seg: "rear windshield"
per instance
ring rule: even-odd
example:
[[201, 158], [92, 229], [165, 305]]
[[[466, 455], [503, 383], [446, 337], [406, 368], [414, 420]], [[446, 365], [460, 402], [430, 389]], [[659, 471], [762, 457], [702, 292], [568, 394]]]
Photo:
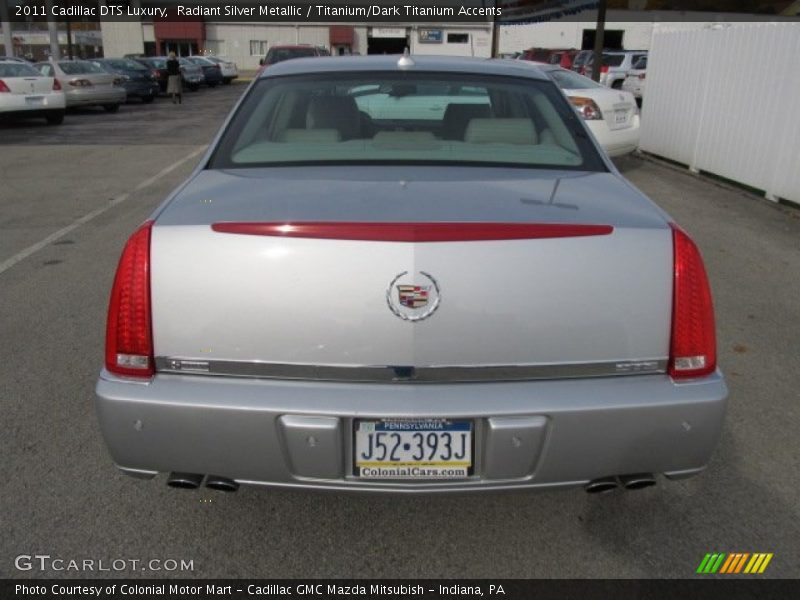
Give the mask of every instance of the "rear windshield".
[[562, 69], [549, 71], [548, 74], [556, 83], [560, 88], [568, 90], [589, 89], [605, 87], [598, 83], [573, 71]]
[[146, 61], [153, 67], [157, 69], [166, 69], [166, 59], [160, 58], [151, 58]]
[[431, 73], [340, 73], [264, 78], [253, 86], [223, 135], [212, 160], [212, 169], [288, 164], [387, 163], [451, 163], [605, 170], [574, 111], [552, 83], [519, 78]]
[[591, 57], [591, 52], [585, 51], [580, 51], [576, 56], [573, 65], [580, 65], [586, 62]]
[[317, 52], [314, 48], [279, 48], [277, 49], [271, 49], [268, 54], [267, 61], [270, 65], [290, 59], [304, 57], [316, 56]]
[[641, 57], [634, 63], [633, 68], [636, 69], [646, 69], [647, 67], [647, 57], [645, 56]]
[[626, 55], [603, 55], [602, 64], [609, 66], [620, 66], [624, 61]]
[[122, 70], [148, 70], [142, 64], [132, 60], [128, 59], [107, 59], [104, 63], [113, 69]]
[[40, 72], [31, 66], [23, 63], [0, 63], [0, 77], [40, 77], [42, 76]]
[[59, 66], [64, 73], [68, 75], [73, 75], [97, 73], [106, 73], [101, 67], [85, 61], [72, 61], [70, 62], [59, 62]]

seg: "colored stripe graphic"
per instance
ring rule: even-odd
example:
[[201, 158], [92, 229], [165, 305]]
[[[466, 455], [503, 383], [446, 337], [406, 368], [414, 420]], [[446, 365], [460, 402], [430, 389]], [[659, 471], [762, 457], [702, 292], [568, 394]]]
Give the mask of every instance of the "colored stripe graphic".
[[710, 559], [712, 555], [709, 553], [707, 553], [701, 562], [696, 571], [696, 573], [705, 573], [705, 569], [710, 560]]
[[764, 572], [764, 571], [771, 560], [773, 556], [773, 553], [767, 553], [758, 571], [759, 574]]
[[760, 574], [764, 572], [767, 566], [773, 557], [773, 553], [743, 553], [706, 553], [696, 571], [699, 574]]
[[727, 559], [722, 566], [720, 570], [720, 573], [727, 573], [731, 565], [735, 560], [738, 555], [736, 554], [729, 554]]
[[711, 573], [716, 573], [720, 567], [726, 555], [725, 553], [719, 553], [718, 557], [714, 563], [711, 567], [709, 571]]

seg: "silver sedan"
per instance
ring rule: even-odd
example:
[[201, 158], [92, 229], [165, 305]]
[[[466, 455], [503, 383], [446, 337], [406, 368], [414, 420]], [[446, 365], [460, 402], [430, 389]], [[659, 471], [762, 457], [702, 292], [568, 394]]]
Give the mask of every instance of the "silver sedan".
[[95, 390], [99, 422], [114, 463], [125, 473], [146, 479], [166, 472], [169, 485], [234, 490], [241, 484], [352, 491], [426, 493], [581, 486], [592, 492], [651, 486], [660, 475], [672, 480], [696, 475], [706, 467], [721, 430], [728, 391], [716, 363], [714, 312], [701, 252], [683, 230], [620, 175], [555, 83], [539, 69], [506, 61], [406, 56], [369, 56], [287, 61], [265, 70], [242, 97], [193, 175], [132, 235], [123, 250], [109, 304], [105, 364]]
[[102, 106], [107, 112], [117, 112], [120, 105], [126, 101], [127, 94], [121, 84], [122, 80], [117, 76], [109, 73], [99, 66], [88, 61], [78, 60], [63, 60], [51, 62], [42, 62], [35, 65], [43, 76], [57, 78], [65, 94], [67, 108], [83, 106]]

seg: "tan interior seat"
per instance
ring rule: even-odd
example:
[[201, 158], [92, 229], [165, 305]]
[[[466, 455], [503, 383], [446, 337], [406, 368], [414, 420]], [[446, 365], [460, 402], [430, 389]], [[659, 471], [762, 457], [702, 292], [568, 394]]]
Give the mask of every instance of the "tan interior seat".
[[532, 120], [521, 118], [472, 118], [469, 123], [463, 140], [468, 143], [481, 144], [491, 143], [504, 144], [533, 145], [538, 143], [538, 137]]

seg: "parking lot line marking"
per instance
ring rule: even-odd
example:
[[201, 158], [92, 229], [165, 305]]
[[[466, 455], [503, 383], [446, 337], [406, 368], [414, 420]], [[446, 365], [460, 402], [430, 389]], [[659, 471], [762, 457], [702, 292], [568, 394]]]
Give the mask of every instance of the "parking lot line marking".
[[[106, 204], [94, 210], [79, 218], [70, 224], [60, 229], [38, 242], [28, 247], [6, 260], [0, 263], [0, 275], [18, 263], [70, 233], [79, 227], [128, 199], [132, 192], [126, 192], [115, 197]], [[139, 183], [133, 190], [137, 191], [144, 189], [187, 162], [205, 151], [207, 147], [203, 146], [168, 166], [155, 175]]]

